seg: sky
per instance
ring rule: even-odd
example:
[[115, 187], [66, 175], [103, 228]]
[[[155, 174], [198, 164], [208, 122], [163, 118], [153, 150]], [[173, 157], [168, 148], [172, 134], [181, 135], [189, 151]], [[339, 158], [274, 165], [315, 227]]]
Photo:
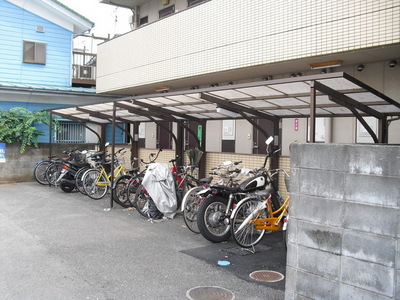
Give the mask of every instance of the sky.
[[[107, 4], [99, 3], [99, 0], [57, 0], [91, 21], [95, 23], [95, 27], [89, 33], [99, 37], [107, 37], [109, 34], [111, 38], [116, 34], [122, 34], [131, 30], [128, 20], [129, 16], [133, 13], [128, 9], [122, 8]], [[78, 48], [82, 49], [85, 47], [88, 51], [96, 53], [96, 44], [103, 42], [100, 40], [91, 41], [91, 39], [75, 38], [74, 43], [74, 48]]]

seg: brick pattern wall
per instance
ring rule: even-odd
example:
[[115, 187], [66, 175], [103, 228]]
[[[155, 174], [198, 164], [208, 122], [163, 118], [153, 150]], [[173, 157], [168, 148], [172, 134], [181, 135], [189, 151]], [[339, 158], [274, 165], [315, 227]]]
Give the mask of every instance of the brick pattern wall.
[[[22, 154], [19, 153], [19, 145], [15, 144], [6, 144], [6, 163], [0, 165], [0, 183], [13, 182], [30, 181], [34, 180], [33, 173], [33, 169], [37, 162], [47, 157], [49, 150], [48, 144], [39, 144], [39, 148], [27, 147], [26, 153]], [[221, 164], [226, 161], [243, 161], [237, 166], [251, 169], [259, 168], [264, 164], [265, 155], [245, 155], [226, 153], [219, 153], [211, 152], [206, 154], [206, 176], [210, 176], [211, 169]], [[81, 150], [97, 148], [94, 144], [52, 144], [52, 154], [62, 156], [62, 150], [78, 149]], [[130, 152], [130, 145], [115, 145], [115, 152], [122, 148], [126, 151], [120, 158], [120, 161], [124, 166], [126, 170], [131, 169]], [[167, 149], [162, 151], [156, 161], [163, 163], [167, 163], [172, 166], [169, 161], [175, 157], [175, 151]], [[140, 148], [138, 157], [148, 162], [150, 153], [157, 153], [158, 149], [150, 149]], [[289, 161], [289, 157], [281, 157], [279, 163], [281, 167], [288, 171], [290, 166]], [[285, 189], [284, 178], [281, 176], [279, 180], [279, 186], [284, 197], [288, 195]], [[186, 166], [190, 164], [188, 156], [185, 154], [184, 163]], [[238, 178], [239, 182], [247, 178], [247, 177], [241, 174]], [[144, 169], [144, 164], [139, 164], [140, 171]], [[110, 146], [105, 150], [111, 152]], [[216, 184], [218, 176], [214, 176]]]
[[291, 144], [291, 195], [290, 218], [288, 233], [289, 238], [286, 275], [286, 299], [400, 299], [400, 176], [400, 146], [373, 145]]

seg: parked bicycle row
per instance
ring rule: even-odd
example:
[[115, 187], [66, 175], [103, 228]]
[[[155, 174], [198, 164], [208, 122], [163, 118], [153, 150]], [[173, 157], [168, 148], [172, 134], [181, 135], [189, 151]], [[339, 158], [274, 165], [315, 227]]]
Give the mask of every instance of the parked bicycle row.
[[289, 198], [283, 199], [274, 179], [280, 172], [288, 179], [288, 173], [282, 169], [270, 169], [267, 165], [268, 160], [278, 151], [271, 153], [272, 136], [267, 142], [267, 155], [261, 168], [250, 170], [241, 167], [241, 162], [226, 162], [214, 168], [208, 178], [199, 179], [195, 176], [196, 166], [177, 166], [175, 159], [170, 160], [171, 165], [156, 162], [162, 149], [150, 154], [148, 161], [140, 160], [141, 168], [124, 169], [121, 159], [125, 151], [121, 149], [115, 153], [113, 177], [111, 173], [111, 156], [105, 152], [83, 151], [67, 151], [68, 158], [59, 159], [54, 157], [40, 162], [35, 166], [34, 174], [37, 181], [41, 184], [59, 186], [65, 192], [70, 192], [76, 189], [81, 193], [95, 199], [101, 199], [111, 190], [113, 201], [126, 208], [133, 207], [144, 217], [150, 219], [173, 218], [178, 211], [182, 212], [184, 221], [188, 229], [195, 233], [200, 233], [208, 240], [215, 243], [226, 241], [232, 236], [235, 242], [242, 247], [254, 247], [263, 237], [266, 232], [283, 230], [285, 243], [286, 239], [285, 233], [288, 218]]

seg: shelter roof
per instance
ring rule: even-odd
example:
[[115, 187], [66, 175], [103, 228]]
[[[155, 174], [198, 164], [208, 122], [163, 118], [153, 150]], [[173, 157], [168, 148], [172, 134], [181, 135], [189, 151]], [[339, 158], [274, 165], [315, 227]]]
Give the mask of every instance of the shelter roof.
[[53, 114], [62, 116], [70, 119], [101, 124], [112, 123], [114, 108], [116, 122], [143, 122], [164, 120], [177, 122], [185, 120], [191, 120], [200, 121], [224, 119], [253, 119], [306, 118], [312, 115], [311, 111], [313, 95], [315, 95], [315, 117], [322, 117], [353, 116], [355, 112], [364, 116], [373, 116], [379, 118], [390, 116], [400, 116], [400, 103], [395, 101], [344, 72], [332, 73], [238, 84], [216, 87], [119, 98], [112, 102], [106, 102], [84, 106], [59, 108], [51, 110]]

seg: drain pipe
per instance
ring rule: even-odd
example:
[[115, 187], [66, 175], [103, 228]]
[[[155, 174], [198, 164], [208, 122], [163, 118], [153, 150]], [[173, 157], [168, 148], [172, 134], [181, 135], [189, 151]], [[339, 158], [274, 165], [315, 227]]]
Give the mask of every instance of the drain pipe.
[[325, 128], [325, 143], [332, 143], [332, 125], [333, 121], [332, 118], [324, 118]]

